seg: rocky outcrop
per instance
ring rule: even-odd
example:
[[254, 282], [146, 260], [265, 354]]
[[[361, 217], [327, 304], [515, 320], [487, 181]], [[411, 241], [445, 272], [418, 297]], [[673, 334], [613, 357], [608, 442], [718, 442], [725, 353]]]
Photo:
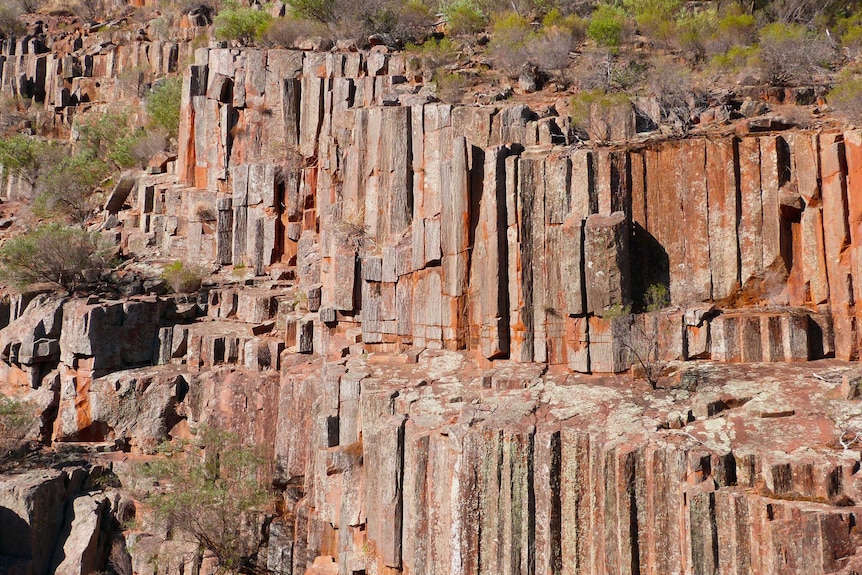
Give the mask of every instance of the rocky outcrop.
[[[176, 175], [141, 178], [129, 204], [139, 207], [119, 216], [139, 229], [127, 241], [130, 252], [151, 244], [179, 257], [187, 254], [292, 279], [304, 289], [320, 286], [319, 299], [297, 323], [295, 340], [321, 354], [340, 353], [358, 328], [366, 350], [393, 352], [411, 347], [469, 349], [488, 359], [547, 362], [589, 372], [591, 343], [604, 338], [598, 317], [610, 306], [642, 308], [650, 286], [667, 287], [671, 304], [693, 314], [705, 304], [717, 305], [706, 321], [728, 310], [759, 322], [758, 307], [770, 306], [778, 316], [807, 317], [810, 328], [790, 353], [759, 355], [764, 361], [857, 356], [855, 300], [845, 286], [854, 285], [852, 260], [853, 146], [859, 134], [801, 132], [646, 142], [621, 147], [585, 149], [563, 148], [569, 128], [565, 118], [540, 118], [523, 105], [470, 107], [428, 103], [380, 106], [382, 96], [397, 91], [391, 80], [405, 68], [401, 56], [370, 52], [316, 54], [278, 50], [202, 50], [185, 77], [181, 150], [175, 168]], [[714, 351], [710, 336], [684, 329], [676, 357], [711, 357]], [[602, 240], [589, 221], [621, 213], [616, 235]], [[715, 357], [735, 358], [716, 347]], [[260, 119], [266, 109], [277, 121]]]
[[0, 540], [0, 565], [4, 573], [61, 574], [80, 574], [91, 573], [104, 563], [106, 533], [117, 526], [112, 524], [112, 505], [106, 494], [88, 495], [84, 491], [93, 489], [94, 481], [105, 471], [101, 468], [69, 465], [61, 469], [45, 469], [4, 476], [0, 481], [0, 531], [4, 535]]
[[[424, 351], [416, 364], [396, 364], [394, 360], [349, 361], [345, 367], [327, 366], [323, 373], [341, 373], [340, 394], [357, 387], [361, 417], [354, 418], [349, 399], [336, 400], [338, 388], [324, 384], [322, 402], [337, 419], [338, 437], [319, 431], [304, 470], [309, 509], [308, 542], [320, 541], [310, 554], [330, 555], [344, 574], [356, 570], [477, 573], [834, 573], [857, 560], [860, 483], [857, 451], [843, 450], [835, 441], [843, 426], [854, 426], [855, 408], [832, 403], [833, 385], [812, 377], [805, 368], [729, 368], [709, 363], [680, 375], [696, 381], [696, 391], [643, 392], [618, 379], [586, 384], [560, 371], [537, 375], [515, 363], [487, 372], [478, 371], [458, 353]], [[308, 426], [309, 413], [291, 412], [293, 425]], [[294, 573], [305, 570], [307, 558], [294, 556]], [[841, 368], [824, 366], [824, 375], [840, 373]], [[362, 459], [357, 458], [356, 438], [361, 438]], [[808, 403], [818, 392], [824, 399]]]
[[[404, 57], [384, 52], [328, 52], [199, 49], [185, 74], [177, 158], [160, 157], [146, 175], [122, 178], [107, 203], [108, 222], [127, 256], [193, 260], [231, 268], [192, 297], [74, 298], [21, 297], [0, 308], [0, 377], [20, 393], [41, 393], [43, 420], [56, 449], [151, 454], [163, 440], [189, 437], [202, 423], [232, 429], [262, 448], [274, 464], [260, 475], [279, 492], [280, 503], [254, 531], [261, 560], [277, 573], [851, 573], [860, 568], [860, 482], [858, 378], [850, 362], [858, 357], [859, 199], [862, 131], [790, 131], [646, 141], [591, 147], [570, 145], [568, 120], [521, 105], [449, 106], [407, 92]], [[19, 535], [0, 551], [34, 574], [86, 572], [106, 566], [107, 526], [124, 514], [117, 500], [82, 491], [81, 471], [15, 475], [0, 485], [0, 509]], [[42, 60], [46, 70], [24, 78], [45, 78], [45, 106], [60, 97], [59, 115], [70, 114], [88, 78], [109, 77], [126, 50], [143, 50], [154, 74], [172, 70], [173, 49], [155, 43], [94, 53], [89, 65], [72, 51], [61, 59], [21, 50], [19, 65]], [[216, 572], [215, 558], [159, 527], [128, 534], [135, 573]], [[622, 373], [640, 361], [666, 367], [652, 386]], [[133, 467], [123, 453], [94, 455], [133, 486]], [[648, 295], [666, 293], [669, 301], [649, 301]]]

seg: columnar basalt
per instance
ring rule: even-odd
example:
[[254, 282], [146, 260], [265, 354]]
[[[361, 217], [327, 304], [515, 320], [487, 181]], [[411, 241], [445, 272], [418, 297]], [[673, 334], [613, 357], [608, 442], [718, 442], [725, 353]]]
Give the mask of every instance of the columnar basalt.
[[[678, 140], [644, 139], [601, 147], [574, 145], [567, 118], [515, 104], [452, 106], [432, 101], [406, 78], [405, 57], [379, 50], [341, 53], [215, 48], [197, 50], [184, 75], [178, 152], [155, 160], [146, 174], [125, 175], [105, 201], [105, 227], [127, 257], [206, 261], [227, 268], [193, 297], [154, 295], [55, 299], [43, 294], [22, 294], [0, 307], [0, 376], [6, 385], [38, 402], [43, 436], [59, 450], [113, 451], [95, 457], [131, 485], [135, 480], [126, 455], [152, 454], [161, 441], [187, 437], [201, 423], [228, 427], [264, 448], [274, 465], [261, 473], [280, 493], [275, 513], [255, 533], [262, 537], [261, 559], [274, 573], [454, 573], [631, 574], [855, 573], [861, 570], [859, 443], [848, 442], [861, 427], [858, 316], [862, 131], [798, 130], [700, 135]], [[122, 521], [129, 501], [79, 495], [89, 468], [69, 480], [54, 471], [40, 483], [29, 476], [0, 483], [0, 533], [23, 523], [32, 526], [26, 554], [0, 542], [0, 550], [35, 572], [53, 572], [35, 549], [59, 558], [66, 548], [101, 557], [110, 516]], [[153, 75], [170, 72], [187, 44], [138, 43], [83, 55], [73, 44], [63, 58], [21, 41], [4, 52], [3, 93], [45, 86], [35, 97], [65, 127], [83, 100], [84, 80], [97, 78], [94, 106], [116, 78], [116, 58], [145, 58]], [[213, 567], [166, 533], [127, 533], [137, 573]], [[658, 390], [627, 374], [637, 356], [635, 333], [657, 340], [647, 360], [671, 365]], [[36, 527], [43, 506], [53, 523]], [[648, 299], [664, 287], [669, 301]], [[19, 193], [10, 177], [6, 196]]]

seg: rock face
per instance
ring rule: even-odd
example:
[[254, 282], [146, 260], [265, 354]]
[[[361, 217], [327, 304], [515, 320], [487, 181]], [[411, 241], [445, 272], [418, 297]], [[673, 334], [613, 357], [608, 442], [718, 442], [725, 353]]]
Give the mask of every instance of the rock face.
[[45, 575], [50, 573], [77, 574], [93, 573], [103, 562], [103, 543], [100, 539], [109, 528], [108, 522], [102, 524], [110, 507], [106, 495], [93, 496], [82, 494], [83, 489], [92, 487], [91, 480], [99, 476], [101, 469], [70, 466], [62, 470], [52, 469], [30, 471], [22, 474], [6, 476], [0, 480], [0, 540], [0, 566], [12, 565], [10, 573], [20, 572]]
[[[568, 145], [569, 120], [537, 115], [523, 104], [478, 107], [414, 102], [404, 91], [405, 58], [382, 51], [326, 53], [203, 48], [184, 72], [178, 155], [159, 158], [148, 173], [122, 177], [105, 208], [124, 254], [202, 261], [234, 268], [195, 297], [73, 298], [21, 295], [0, 306], [0, 377], [4, 389], [39, 401], [44, 437], [58, 450], [120, 450], [136, 458], [205, 424], [227, 427], [263, 448], [274, 464], [260, 475], [281, 494], [276, 513], [254, 531], [263, 538], [258, 556], [274, 573], [816, 574], [860, 572], [862, 476], [857, 435], [862, 429], [855, 361], [859, 353], [862, 131], [802, 131], [576, 148]], [[124, 515], [116, 501], [84, 484], [84, 472], [53, 469], [6, 476], [0, 482], [0, 551], [20, 573], [84, 573], [105, 569], [109, 532]], [[87, 93], [104, 95], [120, 63], [146, 61], [150, 76], [174, 70], [179, 46], [141, 42], [92, 54], [47, 53], [30, 39], [6, 48], [0, 92], [33, 88], [36, 103], [70, 114]], [[161, 529], [128, 534], [135, 573], [215, 573], [215, 559]], [[664, 366], [660, 390], [618, 372]], [[125, 453], [94, 455], [133, 485]]]
[[[401, 56], [365, 52], [317, 54], [277, 50], [213, 50], [198, 52], [196, 64], [186, 72], [181, 149], [173, 176], [145, 176], [138, 183], [139, 229], [127, 249], [154, 244], [173, 254], [193, 253], [221, 263], [247, 266], [259, 273], [293, 267], [300, 286], [321, 286], [318, 314], [302, 320], [296, 336], [321, 354], [337, 353], [344, 334], [360, 328], [366, 350], [394, 352], [411, 347], [473, 350], [486, 358], [589, 366], [591, 316], [617, 304], [641, 309], [650, 286], [666, 287], [672, 304], [687, 309], [714, 302], [718, 312], [765, 305], [791, 315], [807, 314], [812, 326], [808, 352], [790, 356], [857, 358], [857, 345], [852, 219], [857, 134], [798, 132], [762, 136], [698, 138], [620, 148], [572, 149], [553, 145], [566, 142], [567, 122], [557, 118], [539, 118], [523, 105], [482, 108], [436, 104], [381, 106], [405, 64]], [[619, 212], [613, 238], [601, 239], [589, 223]], [[686, 329], [677, 356], [710, 340], [689, 341]], [[260, 119], [259, 107], [276, 111], [276, 121]], [[231, 99], [217, 86], [232, 81]], [[214, 222], [202, 221], [198, 213], [213, 213]]]

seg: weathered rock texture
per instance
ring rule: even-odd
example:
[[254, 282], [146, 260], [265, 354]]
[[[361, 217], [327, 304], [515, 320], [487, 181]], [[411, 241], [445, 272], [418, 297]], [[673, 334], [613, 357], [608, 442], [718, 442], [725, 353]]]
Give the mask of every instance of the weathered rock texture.
[[[282, 494], [276, 517], [260, 526], [261, 556], [275, 573], [701, 574], [856, 573], [862, 569], [859, 502], [862, 497], [859, 444], [846, 442], [862, 429], [858, 399], [858, 318], [862, 132], [789, 132], [645, 142], [614, 147], [571, 147], [566, 119], [539, 116], [523, 105], [458, 106], [430, 103], [403, 81], [405, 59], [382, 52], [319, 53], [278, 50], [199, 49], [184, 76], [178, 157], [161, 157], [149, 174], [123, 178], [105, 203], [123, 253], [228, 265], [249, 281], [225, 277], [193, 298], [144, 296], [127, 299], [21, 296], [0, 307], [0, 378], [18, 394], [39, 401], [43, 435], [59, 449], [80, 446], [149, 454], [163, 440], [182, 438], [202, 422], [234, 429], [272, 455], [273, 469], [261, 471]], [[30, 532], [30, 547], [0, 548], [36, 574], [104, 568], [103, 541], [94, 535], [118, 506], [96, 494], [69, 494], [63, 524], [43, 521], [27, 502], [62, 483], [52, 471], [42, 482], [14, 478], [0, 486], [0, 510]], [[77, 73], [75, 50], [62, 60], [19, 42], [3, 66], [3, 91], [45, 85], [35, 101], [56, 106], [60, 117], [74, 112], [87, 77], [110, 77], [125, 50], [142, 57], [143, 43], [92, 55], [93, 74]], [[137, 572], [212, 572], [216, 567], [186, 542], [157, 531], [129, 534], [136, 542], [131, 563]], [[627, 371], [639, 355], [674, 367], [660, 390], [611, 374]], [[144, 51], [152, 73], [171, 71], [172, 46], [153, 43]], [[134, 482], [122, 453], [102, 456], [126, 482]], [[653, 285], [666, 287], [670, 301], [649, 307]], [[643, 356], [638, 333], [655, 343]]]
[[[642, 305], [649, 286], [666, 286], [673, 306], [692, 312], [714, 302], [715, 310], [698, 318], [696, 334], [685, 328], [667, 356], [739, 358], [716, 346], [709, 334], [711, 321], [723, 311], [768, 306], [777, 319], [758, 330], [764, 343], [791, 338], [780, 327], [791, 321], [802, 330], [781, 354], [758, 355], [764, 361], [789, 361], [828, 356], [854, 360], [858, 354], [855, 263], [858, 239], [852, 227], [860, 133], [796, 132], [763, 136], [700, 138], [608, 149], [574, 149], [553, 145], [566, 142], [567, 124], [558, 118], [540, 118], [522, 105], [497, 108], [417, 104], [391, 80], [405, 71], [403, 57], [373, 52], [316, 54], [278, 50], [200, 50], [185, 77], [181, 147], [174, 176], [140, 178], [126, 221], [140, 227], [128, 235], [128, 250], [154, 244], [167, 252], [249, 267], [259, 274], [289, 270], [300, 286], [322, 286], [308, 326], [315, 352], [337, 354], [345, 333], [360, 329], [366, 350], [395, 352], [409, 347], [474, 350], [485, 358], [568, 365], [579, 371], [590, 371], [593, 344], [609, 336], [596, 317]], [[383, 96], [399, 93], [403, 106], [381, 106]], [[760, 322], [757, 309], [748, 322]]]

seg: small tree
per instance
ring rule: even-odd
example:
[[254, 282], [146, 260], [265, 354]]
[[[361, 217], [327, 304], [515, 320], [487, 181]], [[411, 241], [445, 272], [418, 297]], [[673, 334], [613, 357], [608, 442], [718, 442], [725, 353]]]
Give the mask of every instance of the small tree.
[[147, 99], [147, 110], [151, 126], [166, 133], [168, 137], [176, 137], [179, 129], [181, 100], [182, 96], [182, 79], [178, 77], [165, 78], [154, 86]]
[[0, 393], [0, 462], [4, 461], [22, 445], [27, 434], [36, 422], [31, 403], [15, 400]]
[[111, 172], [109, 164], [94, 156], [89, 150], [82, 151], [71, 156], [64, 156], [64, 147], [52, 146], [45, 150], [39, 161], [41, 167], [36, 185], [37, 193], [34, 210], [39, 216], [49, 218], [63, 215], [75, 223], [83, 223], [92, 216], [95, 207], [94, 192], [105, 177]]
[[629, 350], [633, 364], [633, 372], [636, 377], [641, 377], [647, 381], [652, 389], [657, 389], [659, 380], [664, 374], [667, 364], [660, 356], [659, 335], [654, 325], [650, 326], [646, 325], [646, 320], [654, 319], [649, 316], [642, 316], [638, 318], [644, 322], [642, 326], [640, 321], [636, 321], [632, 327], [630, 341], [624, 346]]
[[0, 139], [0, 163], [7, 172], [25, 179], [31, 183], [35, 182], [39, 165], [39, 158], [47, 144], [35, 138], [20, 134], [16, 134], [10, 137]]
[[492, 27], [492, 38], [489, 44], [489, 49], [496, 66], [511, 78], [517, 78], [529, 58], [526, 43], [532, 32], [529, 20], [513, 11], [496, 17]]
[[474, 34], [484, 28], [487, 22], [487, 17], [481, 7], [476, 0], [454, 0], [445, 6], [443, 11], [446, 19], [447, 24], [446, 29], [448, 34], [455, 36]]
[[601, 46], [607, 47], [613, 51], [617, 51], [621, 45], [626, 31], [627, 22], [625, 12], [618, 8], [609, 4], [600, 4], [593, 13], [586, 31], [587, 36], [592, 39]]
[[85, 281], [85, 275], [100, 275], [108, 266], [109, 257], [107, 248], [99, 242], [96, 236], [78, 228], [68, 227], [55, 223], [50, 223], [39, 226], [25, 234], [9, 240], [0, 250], [0, 266], [6, 279], [20, 287], [36, 283], [52, 283], [72, 292]]
[[154, 510], [157, 518], [172, 531], [189, 536], [191, 540], [215, 554], [222, 569], [234, 572], [264, 572], [266, 567], [257, 563], [258, 543], [252, 535], [252, 525], [259, 521], [271, 499], [269, 492], [260, 485], [258, 471], [265, 465], [265, 458], [252, 446], [244, 445], [238, 435], [208, 427], [199, 430], [194, 441], [163, 445], [160, 450], [165, 458], [139, 467], [144, 475], [157, 480], [164, 489], [144, 499]]

